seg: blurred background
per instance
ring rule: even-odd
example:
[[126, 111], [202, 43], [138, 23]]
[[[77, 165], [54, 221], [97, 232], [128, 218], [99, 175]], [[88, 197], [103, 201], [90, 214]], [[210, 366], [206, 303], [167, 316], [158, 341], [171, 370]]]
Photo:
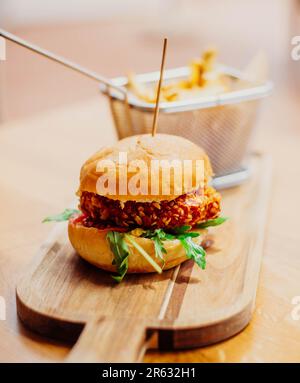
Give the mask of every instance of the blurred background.
[[[171, 0], [142, 2], [138, 0], [53, 0], [49, 3], [36, 0], [0, 0], [0, 26], [17, 35], [64, 56], [109, 77], [125, 74], [131, 71], [140, 72], [157, 70], [159, 66], [162, 37], [169, 36], [169, 46], [166, 66], [171, 67], [185, 65], [194, 57], [198, 56], [205, 47], [212, 44], [218, 48], [221, 62], [240, 68], [244, 67], [258, 51], [263, 50], [268, 54], [270, 69], [270, 76], [275, 82], [277, 90], [287, 85], [289, 74], [297, 64], [293, 63], [290, 57], [291, 45], [291, 37], [300, 32], [299, 24], [299, 0], [224, 0]], [[51, 62], [11, 43], [7, 43], [7, 61], [0, 61], [0, 122], [26, 117], [59, 106], [65, 105], [92, 97], [98, 93], [97, 84], [57, 64]]]

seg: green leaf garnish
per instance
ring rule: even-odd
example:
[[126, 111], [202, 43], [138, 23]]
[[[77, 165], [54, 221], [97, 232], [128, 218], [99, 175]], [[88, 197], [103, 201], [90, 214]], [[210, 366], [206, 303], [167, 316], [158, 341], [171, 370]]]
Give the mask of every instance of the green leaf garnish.
[[163, 261], [163, 267], [165, 263], [164, 256], [167, 252], [162, 241], [178, 239], [182, 244], [186, 252], [188, 258], [194, 259], [194, 260], [201, 268], [205, 267], [205, 250], [201, 246], [194, 243], [191, 238], [198, 237], [200, 233], [193, 232], [189, 232], [191, 226], [186, 225], [180, 227], [174, 228], [171, 233], [167, 233], [162, 229], [151, 230], [147, 230], [142, 236], [143, 237], [148, 238], [154, 241], [155, 255]]
[[190, 232], [191, 226], [186, 225], [179, 227], [172, 229], [173, 237], [178, 239], [182, 238], [191, 237], [196, 237], [200, 236], [200, 233], [194, 232]]
[[112, 275], [112, 277], [116, 282], [120, 283], [123, 279], [127, 272], [128, 268], [128, 262], [129, 250], [127, 245], [124, 239], [124, 234], [114, 231], [108, 232], [106, 237], [109, 243], [112, 252], [114, 256], [113, 264], [115, 264], [117, 268], [118, 275]]
[[192, 259], [200, 268], [205, 269], [206, 265], [206, 253], [202, 246], [195, 243], [190, 236], [182, 237], [181, 236], [177, 239], [179, 239], [186, 252], [186, 254], [187, 258]]
[[145, 250], [135, 241], [131, 235], [125, 234], [126, 239], [136, 248], [139, 252], [152, 266], [158, 273], [160, 273], [162, 272], [162, 268], [157, 264]]
[[179, 239], [182, 239], [190, 237], [192, 238], [200, 236], [200, 233], [194, 232], [185, 232], [187, 233], [183, 233], [176, 236], [178, 237], [175, 238]]
[[153, 240], [154, 244], [155, 253], [156, 257], [160, 259], [161, 260], [163, 264], [162, 268], [164, 268], [165, 264], [164, 254], [168, 253], [167, 252], [163, 244], [163, 241], [167, 239], [171, 239], [172, 238], [167, 238], [166, 239], [167, 235], [162, 229], [158, 229], [154, 230], [148, 230], [140, 236]]
[[191, 226], [185, 225], [183, 226], [172, 229], [173, 237], [179, 240], [185, 250], [187, 258], [194, 260], [197, 265], [203, 269], [205, 269], [206, 263], [206, 253], [202, 246], [194, 242], [192, 239], [201, 235], [197, 232], [190, 232]]
[[219, 217], [214, 219], [208, 220], [205, 222], [201, 223], [197, 225], [196, 226], [197, 229], [203, 229], [208, 227], [217, 226], [225, 222], [228, 218], [226, 217]]
[[172, 232], [176, 233], [177, 234], [182, 234], [191, 229], [191, 226], [187, 225], [184, 225], [173, 229]]
[[[128, 258], [131, 253], [127, 244], [129, 242], [152, 266], [158, 273], [161, 273], [165, 263], [164, 255], [168, 253], [164, 246], [164, 242], [168, 240], [172, 240], [176, 239], [180, 241], [186, 253], [187, 258], [193, 260], [200, 268], [205, 269], [206, 265], [206, 253], [203, 247], [192, 240], [200, 235], [200, 233], [189, 231], [192, 226], [185, 225], [180, 227], [174, 228], [171, 232], [166, 232], [162, 229], [148, 230], [143, 231], [139, 236], [145, 238], [151, 239], [154, 244], [155, 254], [163, 263], [162, 269], [145, 250], [135, 241], [134, 236], [127, 233], [123, 233], [112, 231], [108, 232], [107, 237], [111, 250], [114, 255], [113, 263], [117, 266], [118, 275], [113, 275], [112, 277], [116, 282], [120, 283], [123, 279], [128, 270]], [[220, 216], [219, 218], [209, 220], [196, 226], [196, 228], [203, 228], [220, 225], [228, 219]]]
[[57, 222], [68, 221], [71, 216], [75, 214], [79, 214], [81, 212], [77, 209], [65, 209], [62, 213], [55, 215], [47, 217], [42, 221], [42, 223], [51, 222], [53, 221]]

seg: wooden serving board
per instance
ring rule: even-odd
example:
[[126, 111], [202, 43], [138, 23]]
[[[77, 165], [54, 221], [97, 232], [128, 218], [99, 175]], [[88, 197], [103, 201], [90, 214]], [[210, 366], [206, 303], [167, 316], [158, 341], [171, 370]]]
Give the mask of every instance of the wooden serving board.
[[108, 273], [95, 268], [79, 258], [69, 243], [65, 224], [58, 224], [50, 237], [42, 246], [34, 262], [16, 288], [18, 314], [23, 323], [34, 331], [52, 337], [76, 342], [68, 357], [68, 361], [138, 361], [148, 347], [157, 347], [161, 349], [179, 349], [203, 346], [223, 340], [240, 332], [250, 321], [254, 306], [262, 253], [264, 231], [271, 179], [271, 168], [269, 158], [256, 153], [251, 159], [252, 176], [244, 185], [223, 191], [222, 213], [230, 219], [224, 224], [211, 230], [213, 245], [207, 252], [207, 268], [203, 271], [190, 261], [186, 262], [174, 269], [160, 274], [129, 275], [117, 286]]

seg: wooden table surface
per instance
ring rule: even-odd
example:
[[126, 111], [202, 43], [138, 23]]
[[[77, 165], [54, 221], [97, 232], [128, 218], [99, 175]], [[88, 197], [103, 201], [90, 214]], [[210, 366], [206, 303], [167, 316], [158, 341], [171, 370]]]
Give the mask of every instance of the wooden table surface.
[[[7, 316], [5, 321], [0, 321], [0, 361], [15, 362], [36, 361], [62, 361], [69, 351], [68, 345], [40, 337], [26, 330], [17, 319], [15, 303], [15, 283], [51, 229], [51, 225], [41, 224], [43, 217], [57, 212], [69, 206], [77, 186], [80, 166], [85, 159], [100, 146], [113, 142], [116, 138], [106, 101], [102, 96], [90, 100], [25, 119], [4, 124], [0, 128], [1, 213], [0, 224], [0, 295], [6, 299]], [[300, 361], [300, 320], [292, 320], [293, 297], [300, 296], [300, 274], [299, 195], [300, 131], [299, 96], [281, 88], [265, 103], [252, 145], [271, 154], [273, 159], [273, 181], [270, 205], [256, 309], [252, 322], [242, 333], [220, 344], [200, 349], [177, 352], [148, 352], [144, 361], [167, 362], [214, 362], [221, 361], [233, 362], [244, 361], [275, 362]]]

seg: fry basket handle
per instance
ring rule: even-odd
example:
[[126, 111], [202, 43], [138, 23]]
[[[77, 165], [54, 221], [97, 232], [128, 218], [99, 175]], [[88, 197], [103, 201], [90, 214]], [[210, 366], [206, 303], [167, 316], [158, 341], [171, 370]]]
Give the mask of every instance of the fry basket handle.
[[128, 93], [125, 87], [118, 86], [108, 79], [102, 76], [95, 72], [85, 68], [80, 65], [65, 58], [40, 47], [20, 38], [17, 36], [0, 28], [0, 35], [8, 40], [28, 49], [45, 57], [63, 65], [94, 80], [103, 84], [109, 89], [110, 88], [114, 89], [122, 94], [124, 97], [126, 103], [128, 99]]

